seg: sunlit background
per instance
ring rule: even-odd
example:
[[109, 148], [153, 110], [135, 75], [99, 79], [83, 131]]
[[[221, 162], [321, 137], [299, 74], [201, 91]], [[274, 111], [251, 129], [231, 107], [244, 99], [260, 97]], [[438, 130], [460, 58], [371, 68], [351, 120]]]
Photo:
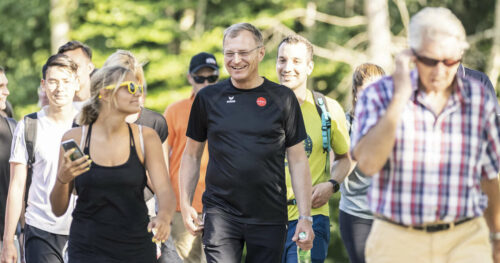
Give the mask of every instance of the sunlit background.
[[[271, 80], [277, 81], [275, 69], [276, 46], [285, 35], [295, 32], [307, 37], [315, 46], [315, 67], [308, 87], [322, 92], [338, 100], [348, 111], [352, 68], [364, 62], [374, 62], [384, 67], [387, 72], [392, 72], [392, 56], [406, 46], [406, 36], [409, 17], [425, 6], [444, 6], [450, 8], [461, 20], [465, 26], [471, 47], [464, 56], [464, 64], [468, 67], [486, 72], [496, 85], [500, 63], [500, 33], [494, 34], [500, 31], [500, 5], [493, 0], [331, 0], [315, 1], [293, 0], [261, 0], [247, 1], [225, 0], [143, 0], [139, 1], [107, 0], [0, 0], [0, 64], [6, 68], [11, 94], [8, 99], [13, 104], [16, 118], [37, 110], [37, 89], [41, 75], [41, 67], [49, 56], [54, 53], [58, 46], [69, 40], [78, 40], [93, 48], [93, 63], [100, 68], [108, 55], [119, 49], [131, 50], [145, 65], [145, 72], [148, 88], [147, 107], [162, 113], [168, 104], [188, 96], [191, 89], [185, 79], [190, 57], [201, 51], [214, 53], [222, 69], [222, 31], [230, 25], [239, 22], [249, 22], [260, 28], [264, 34], [267, 54], [260, 67], [260, 74]], [[347, 258], [338, 233], [337, 217], [338, 193], [331, 203], [332, 235], [327, 262], [348, 262]], [[228, 78], [227, 73], [223, 68], [221, 78]]]

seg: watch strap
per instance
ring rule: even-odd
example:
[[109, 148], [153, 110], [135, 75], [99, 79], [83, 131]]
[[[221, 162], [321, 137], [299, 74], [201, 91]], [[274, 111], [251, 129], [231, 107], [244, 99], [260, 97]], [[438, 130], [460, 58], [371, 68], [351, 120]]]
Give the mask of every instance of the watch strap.
[[311, 216], [304, 216], [300, 215], [298, 219], [299, 220], [305, 219], [306, 220], [311, 221], [309, 222], [313, 223], [313, 217]]
[[495, 233], [490, 233], [490, 240], [495, 241], [500, 241], [500, 232], [493, 232]]
[[340, 188], [340, 184], [335, 180], [334, 179], [331, 179], [327, 181], [330, 182], [333, 186], [333, 193], [334, 193], [338, 192]]

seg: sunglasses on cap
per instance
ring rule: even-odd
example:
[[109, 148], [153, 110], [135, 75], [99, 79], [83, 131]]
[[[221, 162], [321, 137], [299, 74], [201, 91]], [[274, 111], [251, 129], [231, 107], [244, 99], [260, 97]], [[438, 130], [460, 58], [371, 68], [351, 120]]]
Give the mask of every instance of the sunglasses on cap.
[[457, 60], [449, 59], [439, 60], [433, 59], [423, 56], [417, 54], [415, 50], [412, 50], [413, 54], [416, 56], [417, 60], [423, 63], [424, 65], [432, 67], [435, 66], [440, 62], [442, 62], [445, 66], [450, 67], [457, 64], [457, 63], [461, 62], [462, 59], [461, 58]]
[[[138, 91], [140, 92], [138, 93], [143, 93], [143, 86], [141, 85], [139, 85], [131, 81], [124, 81], [126, 82], [122, 82], [118, 87], [118, 88], [122, 87], [126, 87], [128, 88], [128, 92], [133, 95], [134, 94]], [[114, 85], [108, 85], [103, 89], [112, 90], [116, 88], [116, 84], [112, 84]]]
[[208, 80], [209, 83], [213, 83], [216, 82], [219, 76], [217, 75], [213, 75], [205, 77], [203, 76], [199, 76], [191, 75], [193, 79], [196, 83], [201, 84]]

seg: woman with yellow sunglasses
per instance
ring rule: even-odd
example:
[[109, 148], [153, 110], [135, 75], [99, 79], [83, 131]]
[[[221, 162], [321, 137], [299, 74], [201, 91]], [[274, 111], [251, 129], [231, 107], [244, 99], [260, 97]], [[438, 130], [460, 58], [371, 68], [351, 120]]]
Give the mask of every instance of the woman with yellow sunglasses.
[[[71, 226], [68, 247], [69, 262], [156, 262], [156, 251], [154, 242], [166, 241], [170, 231], [170, 222], [175, 206], [175, 197], [169, 181], [160, 140], [157, 134], [153, 129], [134, 124], [129, 124], [124, 120], [127, 116], [140, 110], [140, 98], [144, 90], [131, 70], [118, 66], [100, 68], [91, 78], [91, 100], [82, 110], [80, 121], [81, 127], [72, 129], [64, 135], [63, 140], [74, 139], [81, 147], [85, 156], [73, 161], [69, 158], [73, 150], [60, 153], [60, 166], [57, 180], [51, 195], [52, 211], [57, 215], [63, 214], [68, 205], [70, 195], [75, 189], [78, 196]], [[149, 174], [159, 203], [158, 215], [149, 222], [143, 192], [146, 181], [146, 170]]]

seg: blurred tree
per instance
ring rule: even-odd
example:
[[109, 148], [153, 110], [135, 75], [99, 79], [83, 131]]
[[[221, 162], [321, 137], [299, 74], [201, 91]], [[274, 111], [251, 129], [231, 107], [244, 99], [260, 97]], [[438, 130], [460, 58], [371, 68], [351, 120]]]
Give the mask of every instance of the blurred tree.
[[[471, 47], [464, 56], [464, 63], [469, 67], [484, 71], [489, 60], [495, 57], [491, 48], [495, 34], [494, 28], [496, 0], [366, 0], [362, 1], [346, 0], [255, 0], [251, 1], [231, 0], [186, 0], [182, 1], [166, 0], [161, 1], [149, 0], [126, 1], [122, 0], [0, 0], [0, 64], [6, 67], [11, 93], [9, 99], [15, 107], [17, 115], [35, 110], [41, 67], [51, 53], [51, 42], [54, 48], [66, 41], [65, 32], [58, 30], [57, 21], [62, 21], [64, 28], [69, 28], [68, 38], [84, 42], [93, 49], [95, 65], [100, 68], [108, 55], [119, 49], [131, 50], [144, 64], [149, 93], [146, 105], [161, 113], [171, 101], [189, 95], [189, 86], [186, 80], [187, 69], [191, 56], [202, 51], [214, 53], [221, 68], [221, 78], [229, 77], [223, 66], [222, 41], [223, 29], [237, 22], [250, 22], [262, 29], [265, 38], [266, 56], [260, 67], [260, 74], [277, 82], [275, 70], [276, 46], [285, 35], [297, 33], [307, 37], [315, 46], [315, 68], [310, 79], [310, 87], [325, 93], [341, 102], [348, 101], [352, 68], [381, 55], [381, 59], [374, 60], [390, 72], [390, 57], [406, 46], [406, 36], [409, 17], [425, 6], [444, 6], [450, 8], [464, 24]], [[328, 262], [348, 262], [338, 232], [337, 218], [339, 195], [335, 195], [331, 204], [332, 234]], [[51, 40], [51, 33], [63, 33]], [[491, 64], [494, 69], [500, 66]]]
[[40, 82], [42, 66], [50, 54], [50, 35], [49, 18], [50, 2], [42, 0], [0, 0], [0, 65], [4, 66], [7, 70], [6, 74], [9, 81], [9, 87], [11, 94], [8, 98], [16, 109], [18, 106], [36, 102], [37, 98], [37, 94], [36, 90]]
[[491, 50], [491, 54], [487, 72], [492, 81], [496, 86], [498, 79], [500, 68], [500, 1], [496, 3], [495, 12], [495, 19], [493, 32], [494, 32], [493, 42]]
[[50, 3], [51, 3], [50, 16], [51, 48], [52, 53], [56, 53], [59, 47], [67, 42], [68, 42], [70, 27], [69, 14], [71, 11], [71, 7], [75, 2], [72, 0], [51, 0]]
[[386, 69], [392, 68], [392, 61], [391, 52], [392, 48], [391, 38], [388, 4], [387, 0], [365, 0], [365, 12], [368, 21], [367, 26], [369, 45], [368, 51], [371, 62], [377, 64]]

